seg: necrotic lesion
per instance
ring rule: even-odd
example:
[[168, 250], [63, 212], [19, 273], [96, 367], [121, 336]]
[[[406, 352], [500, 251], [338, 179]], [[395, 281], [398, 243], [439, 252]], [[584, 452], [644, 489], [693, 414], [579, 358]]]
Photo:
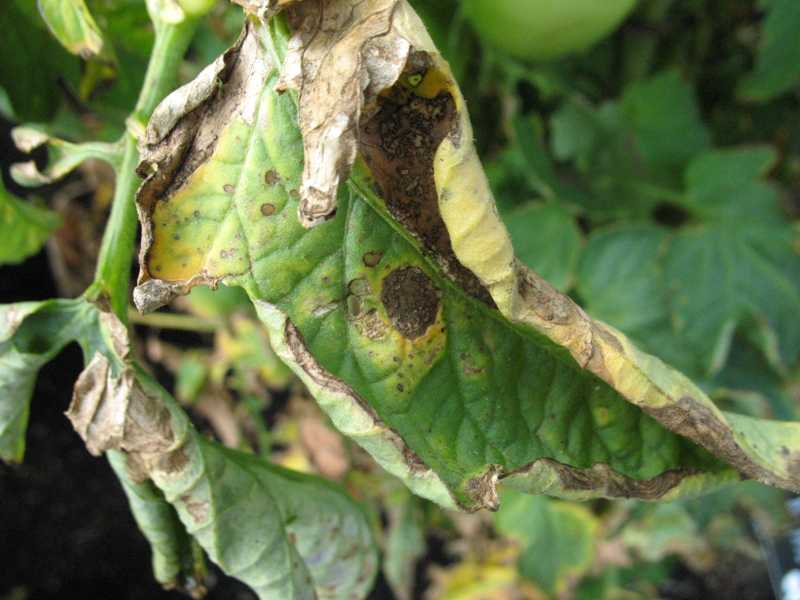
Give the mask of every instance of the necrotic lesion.
[[398, 83], [378, 96], [376, 110], [361, 123], [359, 140], [360, 152], [373, 177], [389, 213], [417, 239], [426, 253], [434, 258], [447, 275], [470, 295], [492, 306], [493, 302], [489, 294], [473, 273], [458, 261], [453, 251], [449, 234], [439, 211], [433, 164], [436, 151], [442, 141], [458, 127], [458, 114], [455, 101], [445, 84], [446, 78], [435, 66], [427, 52], [413, 51], [410, 56], [404, 72]]

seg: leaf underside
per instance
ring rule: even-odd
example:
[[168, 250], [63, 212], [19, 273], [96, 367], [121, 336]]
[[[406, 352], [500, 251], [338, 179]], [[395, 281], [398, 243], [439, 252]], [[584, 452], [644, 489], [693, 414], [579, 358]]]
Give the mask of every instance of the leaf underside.
[[399, 81], [376, 97], [376, 107], [359, 122], [359, 162], [346, 184], [339, 186], [336, 217], [307, 230], [297, 216], [303, 175], [303, 146], [294, 94], [275, 91], [287, 38], [279, 23], [251, 22], [237, 44], [193, 82], [173, 94], [151, 120], [141, 170], [147, 177], [138, 198], [143, 234], [140, 283], [135, 298], [141, 307], [151, 309], [198, 283], [241, 285], [253, 299], [277, 352], [306, 383], [339, 428], [362, 444], [386, 468], [403, 479], [414, 491], [448, 506], [497, 508], [497, 480], [526, 491], [568, 497], [636, 497], [655, 499], [691, 493], [745, 476], [790, 489], [800, 488], [796, 466], [800, 439], [798, 424], [763, 421], [720, 412], [694, 384], [656, 359], [639, 351], [620, 333], [593, 319], [516, 260], [500, 260], [509, 244], [470, 144], [471, 135], [464, 105], [446, 67], [433, 50], [412, 51]]

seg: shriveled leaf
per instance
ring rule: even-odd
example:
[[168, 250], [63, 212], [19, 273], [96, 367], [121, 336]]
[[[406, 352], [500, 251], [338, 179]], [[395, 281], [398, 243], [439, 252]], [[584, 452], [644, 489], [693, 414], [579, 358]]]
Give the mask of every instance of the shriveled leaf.
[[527, 204], [503, 215], [503, 219], [507, 226], [518, 258], [561, 291], [566, 291], [571, 287], [580, 254], [582, 243], [581, 234], [571, 214], [561, 205], [556, 202], [546, 204]]
[[[287, 42], [279, 26], [251, 20], [238, 43], [197, 79], [166, 99], [149, 124], [140, 172], [147, 177], [137, 198], [143, 227], [140, 282], [134, 296], [140, 308], [153, 309], [198, 283], [231, 283], [246, 288], [269, 330], [273, 348], [306, 384], [338, 428], [355, 439], [417, 493], [448, 506], [497, 508], [497, 481], [526, 491], [581, 498], [599, 496], [665, 498], [745, 476], [791, 489], [800, 487], [794, 465], [800, 446], [800, 425], [756, 420], [722, 412], [688, 379], [635, 347], [621, 333], [589, 316], [515, 258], [478, 160], [464, 103], [446, 67], [406, 2], [375, 5], [375, 14], [366, 16], [364, 2], [353, 13], [351, 0], [326, 3], [326, 23], [337, 23], [317, 38], [320, 4], [309, 0], [287, 18], [294, 29], [282, 81], [300, 77], [300, 113], [291, 94], [277, 95], [278, 57]], [[347, 124], [359, 118], [357, 141], [361, 159], [346, 185], [339, 186], [335, 214], [330, 196], [311, 210], [308, 189], [332, 190], [347, 173], [353, 137], [331, 127], [337, 109]], [[320, 128], [304, 142], [314, 151], [303, 159], [301, 130], [307, 133], [317, 115]], [[318, 116], [302, 97], [326, 89]], [[374, 43], [389, 49], [389, 66], [381, 65]], [[366, 83], [359, 93], [351, 94], [353, 76]], [[397, 49], [406, 47], [401, 68], [397, 73]], [[321, 67], [341, 61], [342, 70]], [[327, 218], [309, 231], [302, 226]], [[376, 60], [358, 59], [364, 51]], [[376, 32], [375, 23], [391, 27]]]
[[777, 0], [771, 2], [763, 28], [761, 43], [758, 54], [755, 69], [741, 81], [737, 91], [740, 96], [746, 99], [758, 101], [766, 101], [792, 89], [800, 83], [800, 36], [796, 35], [800, 27], [800, 5], [794, 0]]
[[51, 183], [63, 177], [85, 161], [91, 159], [103, 160], [118, 169], [123, 151], [119, 144], [109, 144], [97, 142], [76, 144], [53, 137], [35, 127], [17, 127], [12, 130], [12, 136], [17, 147], [24, 152], [29, 153], [42, 146], [46, 146], [48, 153], [48, 166], [41, 172], [34, 161], [14, 164], [10, 170], [11, 176], [19, 185], [33, 187]]
[[43, 207], [38, 206], [33, 202], [20, 199], [7, 192], [0, 181], [0, 241], [0, 264], [16, 264], [37, 253], [43, 246], [50, 235], [60, 224], [60, 218], [58, 214]]
[[594, 563], [595, 553], [595, 541], [598, 522], [589, 510], [579, 505], [509, 492], [503, 494], [503, 507], [494, 518], [495, 524], [501, 533], [520, 542], [523, 548], [518, 564], [521, 574], [536, 583], [538, 587], [557, 597], [564, 592], [573, 579], [587, 573]]
[[85, 59], [100, 54], [104, 46], [103, 37], [88, 8], [83, 0], [37, 0], [39, 10], [44, 20], [53, 34], [66, 49], [73, 54], [79, 55]]
[[[363, 598], [371, 585], [378, 564], [365, 514], [343, 492], [319, 478], [300, 475], [268, 464], [258, 457], [225, 449], [200, 435], [173, 399], [154, 381], [127, 359], [127, 341], [123, 333], [114, 348], [97, 352], [77, 380], [68, 416], [92, 453], [121, 449], [126, 455], [127, 478], [137, 485], [150, 479], [177, 513], [184, 528], [224, 571], [251, 586], [260, 598]], [[128, 486], [128, 492], [134, 494], [135, 514], [145, 522], [145, 533], [153, 539], [153, 528], [162, 526], [169, 517], [165, 506], [146, 489]], [[152, 540], [159, 577], [173, 577], [179, 564], [181, 536]]]

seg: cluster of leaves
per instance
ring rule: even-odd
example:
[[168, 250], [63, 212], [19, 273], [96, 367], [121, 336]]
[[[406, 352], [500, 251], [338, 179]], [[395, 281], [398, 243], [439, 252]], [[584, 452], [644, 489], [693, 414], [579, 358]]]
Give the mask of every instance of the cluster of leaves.
[[[494, 517], [463, 517], [422, 501], [374, 466], [365, 452], [334, 432], [287, 366], [268, 301], [292, 317], [322, 365], [358, 389], [382, 416], [397, 414], [401, 396], [372, 384], [382, 369], [359, 355], [359, 346], [341, 346], [341, 325], [307, 325], [308, 312], [346, 321], [346, 312], [370, 316], [381, 304], [342, 280], [328, 303], [315, 307], [302, 287], [338, 277], [337, 247], [347, 247], [347, 281], [367, 281], [370, 272], [360, 266], [375, 245], [389, 264], [408, 261], [430, 274], [419, 254], [365, 207], [372, 206], [356, 182], [340, 212], [348, 221], [348, 238], [340, 217], [304, 236], [296, 222], [274, 228], [275, 244], [301, 248], [298, 255], [270, 263], [273, 289], [254, 273], [242, 277], [230, 246], [253, 235], [245, 225], [208, 238], [230, 254], [216, 275], [247, 290], [196, 288], [174, 312], [135, 318], [151, 364], [174, 372], [176, 399], [204, 418], [230, 451], [198, 434], [170, 395], [144, 373], [117, 323], [127, 323], [127, 280], [121, 305], [101, 253], [96, 280], [81, 299], [5, 306], [0, 318], [0, 458], [21, 461], [28, 407], [37, 369], [73, 340], [81, 345], [88, 365], [81, 380], [97, 399], [127, 394], [163, 417], [190, 458], [181, 463], [166, 446], [157, 457], [142, 455], [136, 436], [123, 436], [108, 454], [141, 528], [153, 546], [156, 577], [164, 584], [202, 589], [198, 547], [265, 597], [364, 596], [374, 576], [373, 534], [383, 549], [383, 573], [400, 599], [413, 597], [415, 564], [424, 557], [430, 532], [446, 540], [455, 564], [430, 570], [430, 598], [652, 598], [679, 559], [698, 572], [710, 572], [723, 557], [755, 555], [742, 521], [731, 516], [735, 507], [778, 527], [782, 493], [756, 484], [697, 500], [651, 505], [631, 502], [580, 504], [506, 491]], [[800, 255], [797, 236], [800, 130], [789, 116], [800, 110], [797, 36], [800, 14], [793, 0], [739, 1], [722, 12], [698, 2], [645, 1], [620, 32], [587, 54], [542, 66], [521, 63], [480, 40], [460, 14], [459, 2], [413, 2], [465, 89], [481, 153], [518, 257], [593, 314], [687, 374], [725, 408], [754, 417], [796, 419], [800, 330]], [[205, 17], [176, 1], [74, 0], [63, 2], [11, 0], [0, 9], [5, 56], [0, 78], [0, 104], [8, 120], [37, 123], [14, 133], [21, 149], [47, 146], [49, 161], [18, 166], [11, 174], [20, 185], [51, 184], [91, 157], [117, 170], [117, 192], [132, 198], [136, 138], [175, 77], [188, 81], [232, 44], [243, 21], [239, 7], [218, 5]], [[458, 502], [467, 502], [465, 473], [502, 458], [475, 456], [481, 435], [471, 431], [453, 449], [451, 429], [418, 434], [419, 422], [399, 417], [391, 424], [438, 473]], [[0, 263], [16, 263], [37, 252], [63, 219], [39, 204], [0, 191]], [[254, 213], [293, 216], [291, 192], [301, 177], [296, 163], [270, 153], [268, 149], [234, 200]], [[226, 163], [251, 168], [232, 145], [213, 157], [205, 174], [208, 190], [191, 188], [184, 211], [203, 210], [209, 197], [221, 207], [228, 191]], [[160, 42], [184, 28], [190, 29], [162, 87], [154, 91], [145, 81], [148, 62]], [[207, 259], [176, 243], [156, 250], [151, 265], [193, 277], [184, 264]], [[152, 332], [172, 328], [215, 333], [206, 348], [175, 347]], [[478, 323], [462, 329], [450, 322], [449, 333], [475, 361], [472, 336], [505, 336], [500, 326]], [[244, 204], [265, 170], [286, 183], [267, 200]], [[319, 478], [296, 476], [276, 464], [337, 479], [366, 504], [366, 512]], [[295, 123], [267, 130], [296, 158], [299, 138]], [[356, 427], [343, 427], [324, 391], [307, 382], [336, 425], [367, 445]], [[206, 225], [179, 221], [166, 231], [178, 239], [206, 234]], [[91, 450], [98, 434], [77, 405], [72, 418]], [[264, 114], [293, 115], [292, 98], [263, 99]], [[448, 375], [427, 391], [428, 395], [460, 384], [466, 398], [475, 383]], [[262, 419], [286, 397], [291, 397], [274, 428]], [[694, 466], [719, 470], [705, 455], [682, 456]], [[456, 297], [447, 302], [448, 319], [471, 306]], [[634, 472], [644, 479], [674, 465], [668, 462]], [[581, 462], [592, 449], [555, 455], [561, 460]], [[123, 453], [137, 457], [147, 475], [132, 473]], [[428, 406], [415, 405], [419, 420], [436, 420]], [[410, 378], [426, 372], [423, 363], [411, 365]], [[495, 414], [475, 403], [478, 420]], [[364, 344], [366, 353], [394, 352]], [[189, 60], [179, 62], [191, 39]], [[243, 135], [232, 125], [223, 135]], [[143, 103], [141, 87], [154, 97]]]

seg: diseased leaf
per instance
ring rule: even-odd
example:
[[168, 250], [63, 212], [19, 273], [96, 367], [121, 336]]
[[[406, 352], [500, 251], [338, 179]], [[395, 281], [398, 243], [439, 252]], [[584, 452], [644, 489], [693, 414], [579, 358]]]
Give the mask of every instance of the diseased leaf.
[[[197, 79], [167, 98], [149, 123], [140, 171], [146, 178], [138, 197], [143, 233], [140, 280], [134, 298], [140, 308], [153, 309], [198, 283], [240, 285], [246, 289], [269, 331], [273, 349], [306, 384], [337, 427], [367, 449], [377, 461], [421, 495], [448, 506], [497, 508], [497, 481], [524, 491], [577, 498], [630, 496], [656, 499], [691, 493], [744, 476], [791, 489], [800, 489], [795, 463], [800, 446], [800, 426], [723, 413], [687, 378], [633, 346], [620, 332], [587, 316], [577, 305], [515, 259], [472, 143], [472, 132], [462, 97], [415, 15], [404, 1], [374, 5], [374, 15], [349, 0], [326, 2], [325, 23], [338, 24], [319, 35], [320, 3], [308, 0], [289, 10], [288, 21], [294, 30], [281, 81], [294, 81], [300, 89], [298, 116], [293, 95], [276, 93], [280, 57], [287, 42], [279, 22], [251, 19], [238, 43]], [[347, 174], [356, 140], [359, 159], [346, 185], [337, 185]], [[652, 155], [676, 156], [653, 141]], [[335, 214], [331, 192], [338, 189]], [[365, 84], [354, 92], [353, 79]]]
[[32, 202], [19, 199], [5, 190], [2, 181], [0, 181], [0, 241], [0, 264], [16, 264], [39, 252], [50, 235], [60, 224], [60, 218], [57, 213], [51, 211]]
[[505, 535], [520, 542], [523, 548], [519, 561], [520, 574], [533, 581], [548, 594], [558, 597], [564, 592], [571, 579], [586, 574], [594, 562], [596, 532], [599, 524], [590, 510], [579, 505], [528, 496], [513, 492], [503, 493], [503, 507], [494, 518], [498, 530]]
[[319, 478], [301, 475], [270, 465], [258, 457], [226, 449], [200, 436], [176, 402], [153, 380], [127, 358], [127, 336], [110, 314], [101, 314], [113, 331], [113, 345], [96, 352], [78, 379], [67, 415], [92, 454], [121, 449], [126, 455], [126, 491], [134, 497], [135, 513], [143, 522], [154, 549], [158, 578], [171, 581], [180, 563], [182, 537], [163, 539], [153, 534], [170, 519], [165, 506], [152, 495], [153, 490], [138, 485], [150, 479], [178, 515], [185, 529], [224, 571], [251, 586], [260, 598], [363, 598], [370, 587], [378, 564], [369, 527], [361, 510], [341, 490]]
[[796, 35], [800, 27], [800, 5], [794, 0], [774, 0], [768, 8], [768, 13], [764, 24], [761, 43], [757, 58], [755, 69], [741, 81], [737, 91], [740, 96], [746, 99], [762, 102], [769, 100], [797, 86], [800, 82], [800, 36]]
[[17, 127], [12, 130], [12, 137], [17, 147], [24, 152], [29, 153], [39, 147], [47, 146], [49, 163], [42, 173], [34, 161], [14, 164], [10, 170], [11, 176], [19, 185], [33, 187], [51, 183], [63, 177], [89, 158], [106, 161], [117, 169], [120, 165], [122, 153], [121, 145], [96, 142], [76, 144], [50, 136], [46, 133], [34, 127]]
[[100, 54], [104, 46], [103, 37], [88, 8], [83, 0], [37, 0], [39, 11], [52, 33], [69, 52], [79, 55], [85, 59]]

